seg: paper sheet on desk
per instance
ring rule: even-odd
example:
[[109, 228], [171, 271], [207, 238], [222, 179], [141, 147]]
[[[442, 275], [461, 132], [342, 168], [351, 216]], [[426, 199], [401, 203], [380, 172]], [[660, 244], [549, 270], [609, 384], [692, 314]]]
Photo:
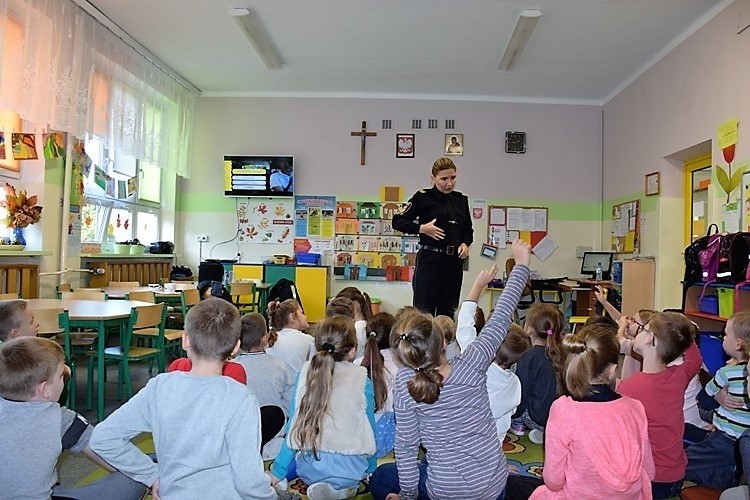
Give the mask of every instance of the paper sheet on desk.
[[550, 236], [546, 235], [545, 237], [541, 239], [537, 245], [532, 249], [534, 254], [538, 257], [540, 261], [545, 261], [558, 246]]

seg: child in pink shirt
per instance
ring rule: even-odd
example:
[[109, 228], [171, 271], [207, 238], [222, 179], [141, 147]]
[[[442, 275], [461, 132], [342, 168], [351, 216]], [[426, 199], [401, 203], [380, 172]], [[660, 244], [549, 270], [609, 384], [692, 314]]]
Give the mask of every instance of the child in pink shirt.
[[648, 435], [648, 423], [643, 405], [636, 400], [619, 395], [612, 389], [619, 353], [619, 347], [609, 328], [600, 324], [594, 324], [563, 338], [562, 347], [566, 359], [564, 376], [567, 395], [561, 396], [552, 405], [546, 429], [545, 456], [543, 475], [544, 483], [531, 494], [531, 500], [559, 498], [651, 499], [651, 481], [654, 476], [654, 467]]

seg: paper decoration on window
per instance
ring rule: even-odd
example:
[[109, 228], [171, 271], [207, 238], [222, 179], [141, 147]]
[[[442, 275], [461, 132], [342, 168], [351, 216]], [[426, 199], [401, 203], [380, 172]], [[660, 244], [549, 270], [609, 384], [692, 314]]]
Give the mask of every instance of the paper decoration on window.
[[39, 158], [36, 151], [35, 138], [35, 134], [19, 133], [12, 133], [12, 147], [14, 159], [19, 160], [31, 160]]
[[133, 177], [128, 179], [127, 184], [127, 196], [132, 196], [130, 195], [136, 194], [135, 193], [137, 189], [137, 177]]
[[5, 144], [5, 137], [4, 132], [0, 132], [0, 159], [2, 160], [6, 159]]
[[44, 147], [43, 150], [44, 158], [47, 159], [58, 158], [64, 156], [65, 152], [64, 147], [64, 142], [62, 133], [58, 132], [52, 132], [48, 134], [43, 134]]
[[95, 166], [95, 176], [94, 180], [95, 184], [99, 186], [101, 189], [106, 191], [107, 187], [107, 181], [109, 177], [106, 172], [97, 166]]

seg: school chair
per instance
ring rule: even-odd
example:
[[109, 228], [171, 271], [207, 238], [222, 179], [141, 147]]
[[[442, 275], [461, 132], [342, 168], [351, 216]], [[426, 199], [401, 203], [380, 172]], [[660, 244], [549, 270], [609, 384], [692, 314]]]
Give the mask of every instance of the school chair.
[[150, 290], [144, 290], [142, 291], [131, 291], [126, 294], [126, 300], [141, 301], [143, 302], [156, 303], [154, 291]]
[[585, 324], [589, 317], [587, 316], [571, 316], [568, 321], [570, 325], [570, 329], [571, 333], [575, 333], [577, 326]]
[[63, 292], [59, 293], [61, 299], [66, 300], [66, 299], [79, 300], [107, 301], [107, 294], [100, 290], [96, 291], [87, 290], [81, 291], [81, 289], [75, 290], [77, 291]]
[[259, 295], [254, 282], [233, 282], [230, 288], [230, 292], [233, 302], [240, 312], [240, 313], [253, 312], [259, 312]]
[[108, 288], [131, 289], [138, 288], [142, 285], [137, 281], [113, 281], [108, 284]]
[[35, 319], [39, 325], [38, 332], [38, 336], [51, 338], [60, 344], [63, 349], [66, 363], [70, 369], [71, 373], [70, 379], [67, 382], [68, 393], [66, 403], [66, 407], [75, 411], [76, 391], [76, 361], [71, 348], [71, 342], [68, 312], [61, 308], [55, 308], [51, 309], [33, 309]]
[[1, 293], [0, 296], [0, 300], [15, 300], [20, 298], [18, 293]]

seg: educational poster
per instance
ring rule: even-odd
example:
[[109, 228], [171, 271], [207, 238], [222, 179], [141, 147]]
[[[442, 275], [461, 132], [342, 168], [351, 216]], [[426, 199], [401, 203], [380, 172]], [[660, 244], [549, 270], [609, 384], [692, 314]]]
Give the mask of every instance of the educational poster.
[[61, 157], [65, 155], [63, 134], [59, 132], [52, 132], [48, 134], [43, 134], [43, 138], [44, 146], [43, 151], [45, 159], [49, 159]]
[[68, 236], [67, 235], [68, 255], [71, 256], [79, 256], [81, 252], [81, 235], [82, 227], [81, 210], [80, 206], [71, 204], [69, 208], [68, 226], [67, 230]]
[[330, 239], [334, 237], [335, 223], [334, 211], [335, 211], [335, 196], [295, 196], [294, 200], [295, 208], [295, 236], [299, 238], [323, 238]]
[[611, 246], [611, 250], [616, 253], [638, 253], [640, 242], [640, 229], [639, 200], [635, 200], [613, 206], [612, 211]]
[[547, 235], [548, 219], [548, 209], [543, 207], [522, 207], [500, 206], [490, 206], [488, 212], [488, 234], [486, 243], [497, 248], [504, 248], [510, 243], [519, 238], [527, 242], [533, 247], [539, 244]]
[[[392, 228], [392, 218], [406, 204], [392, 201], [377, 202], [337, 201], [335, 212], [336, 216], [335, 227], [336, 235], [334, 239], [335, 266], [342, 267], [350, 265], [349, 272], [359, 272], [357, 279], [388, 279], [388, 268], [399, 268], [397, 273], [391, 270], [391, 280], [403, 281], [411, 278], [418, 248], [418, 237], [403, 235]], [[348, 275], [345, 270], [343, 279], [354, 279]], [[360, 266], [359, 271], [354, 270], [351, 265]], [[368, 269], [363, 275], [362, 269]]]
[[283, 199], [271, 200], [252, 198], [238, 203], [237, 213], [239, 224], [239, 241], [246, 243], [282, 244], [287, 243], [291, 244], [293, 240], [294, 209], [294, 202], [290, 199]]

